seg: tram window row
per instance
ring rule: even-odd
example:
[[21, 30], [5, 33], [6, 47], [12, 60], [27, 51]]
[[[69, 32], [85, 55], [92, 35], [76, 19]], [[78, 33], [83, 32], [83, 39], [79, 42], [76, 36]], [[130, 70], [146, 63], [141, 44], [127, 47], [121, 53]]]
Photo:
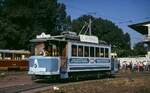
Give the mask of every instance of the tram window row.
[[30, 53], [29, 51], [21, 50], [0, 50], [0, 60], [25, 60], [29, 57]]
[[30, 55], [25, 54], [21, 54], [9, 53], [0, 53], [0, 60], [21, 60], [28, 59], [26, 58]]
[[109, 56], [109, 48], [98, 47], [90, 46], [86, 46], [76, 45], [72, 45], [72, 56], [75, 57], [101, 57], [108, 58]]

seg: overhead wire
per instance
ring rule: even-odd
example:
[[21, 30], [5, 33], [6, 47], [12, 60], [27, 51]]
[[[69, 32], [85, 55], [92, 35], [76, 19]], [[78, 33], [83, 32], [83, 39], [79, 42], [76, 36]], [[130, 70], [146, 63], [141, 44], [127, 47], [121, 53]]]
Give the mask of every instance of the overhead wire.
[[66, 4], [67, 6], [73, 8], [78, 11], [82, 12], [89, 15], [95, 15], [99, 17], [100, 16], [102, 18], [111, 20], [115, 20], [115, 23], [120, 24], [127, 24], [136, 22], [138, 20], [150, 20], [150, 16], [144, 17], [134, 17], [134, 19], [124, 20], [120, 17], [121, 18], [117, 17], [105, 16], [104, 14], [97, 12], [91, 12], [84, 9], [82, 9], [78, 7], [76, 7], [72, 5]]
[[[121, 18], [117, 17], [113, 17], [109, 16], [109, 17], [104, 15], [104, 14], [97, 12], [91, 12], [84, 9], [82, 9], [78, 7], [72, 6], [74, 5], [68, 5], [67, 3], [67, 6], [72, 8], [76, 10], [84, 13], [89, 15], [96, 16], [97, 16], [104, 19], [108, 19], [112, 21], [116, 21], [114, 22], [118, 25], [125, 25], [132, 24], [140, 20], [150, 20], [150, 16], [142, 17], [132, 17], [135, 19], [124, 20], [124, 19], [120, 17]], [[142, 37], [132, 37], [132, 39], [144, 39], [143, 35]], [[94, 20], [91, 21], [94, 22]]]

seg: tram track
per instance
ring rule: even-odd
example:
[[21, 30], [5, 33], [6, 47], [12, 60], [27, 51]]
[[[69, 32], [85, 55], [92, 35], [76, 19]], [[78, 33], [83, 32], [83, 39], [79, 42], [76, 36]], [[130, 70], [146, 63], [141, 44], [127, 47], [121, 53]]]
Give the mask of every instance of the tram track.
[[52, 86], [56, 84], [47, 84], [41, 83], [43, 84], [39, 83], [32, 83], [34, 84], [30, 84], [20, 85], [12, 86], [8, 87], [0, 88], [0, 93], [31, 93], [33, 92], [29, 92], [36, 89]]
[[47, 90], [51, 88], [53, 88], [53, 86], [57, 86], [61, 85], [68, 84], [72, 83], [85, 81], [86, 80], [81, 80], [73, 81], [75, 80], [71, 80], [67, 81], [66, 82], [64, 81], [60, 81], [59, 83], [59, 81], [51, 83], [47, 81], [45, 82], [46, 81], [42, 82], [42, 81], [30, 84], [21, 84], [13, 86], [6, 87], [0, 88], [0, 93], [35, 93], [42, 90]]
[[[45, 82], [40, 83], [26, 84], [21, 84], [19, 85], [6, 87], [0, 88], [0, 93], [35, 93], [39, 91], [51, 89], [49, 88], [53, 88], [53, 86], [56, 86], [73, 83], [77, 83], [78, 82], [79, 83], [83, 81], [86, 81], [84, 80], [71, 81], [73, 80], [66, 82], [62, 82], [58, 83], [60, 82], [54, 83], [43, 83]], [[93, 78], [92, 80], [94, 80]]]
[[[47, 90], [53, 87], [53, 86], [57, 86], [65, 84], [73, 83], [75, 82], [73, 81], [63, 82], [52, 82], [54, 83], [50, 82], [52, 83], [48, 82], [43, 82], [39, 81], [41, 82], [35, 82], [28, 84], [20, 84], [13, 86], [4, 87], [0, 88], [0, 93], [35, 93], [42, 90]], [[137, 77], [145, 76], [148, 77], [150, 76], [150, 72], [127, 72], [125, 73], [117, 73], [115, 76], [116, 80], [118, 78], [130, 78], [131, 76], [131, 79]], [[80, 81], [75, 81], [76, 82], [82, 82], [82, 79], [81, 81], [79, 80]], [[101, 80], [100, 78], [99, 80]], [[83, 81], [85, 81], [84, 79]]]

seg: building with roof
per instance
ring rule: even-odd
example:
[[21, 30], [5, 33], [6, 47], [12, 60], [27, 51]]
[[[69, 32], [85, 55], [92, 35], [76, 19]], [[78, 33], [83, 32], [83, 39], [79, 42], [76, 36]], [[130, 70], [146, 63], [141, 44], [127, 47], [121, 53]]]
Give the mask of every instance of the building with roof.
[[145, 36], [144, 40], [142, 42], [148, 45], [148, 55], [150, 58], [150, 21], [146, 21], [148, 22], [144, 22], [130, 25], [128, 26], [131, 28], [143, 35]]
[[148, 44], [149, 46], [150, 44], [150, 21], [148, 21], [146, 22], [140, 23], [129, 25], [129, 27], [140, 33], [146, 37], [144, 39], [143, 42]]

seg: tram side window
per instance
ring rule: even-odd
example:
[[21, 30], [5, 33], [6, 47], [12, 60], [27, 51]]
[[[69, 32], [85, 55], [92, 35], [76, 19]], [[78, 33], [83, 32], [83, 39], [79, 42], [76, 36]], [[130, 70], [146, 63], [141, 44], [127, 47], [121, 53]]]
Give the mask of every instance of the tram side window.
[[30, 56], [28, 54], [21, 54], [21, 60], [25, 60]]
[[100, 52], [98, 47], [96, 47], [96, 57], [100, 57], [99, 56], [100, 53], [98, 52]]
[[94, 47], [90, 47], [90, 57], [94, 57]]
[[59, 56], [59, 49], [56, 45], [52, 48], [54, 48], [54, 56]]
[[5, 58], [5, 53], [1, 53], [1, 60], [4, 60]]
[[78, 46], [78, 55], [79, 57], [83, 57], [83, 46]]
[[59, 56], [59, 50], [58, 46], [55, 45], [53, 48], [54, 48], [54, 56]]
[[14, 54], [14, 59], [17, 60], [21, 60], [21, 54]]
[[77, 46], [76, 45], [72, 45], [72, 56], [77, 56]]
[[100, 48], [101, 52], [100, 50], [100, 57], [104, 57], [104, 48]]
[[90, 47], [86, 46], [84, 48], [84, 57], [89, 57], [89, 48]]
[[109, 53], [108, 48], [105, 48], [105, 57], [108, 58], [109, 57]]
[[12, 58], [12, 53], [5, 53], [5, 55], [4, 59], [9, 60], [13, 59]]
[[46, 52], [46, 56], [58, 56], [59, 54], [59, 48], [55, 45], [49, 45], [46, 47], [46, 51], [44, 52]]

